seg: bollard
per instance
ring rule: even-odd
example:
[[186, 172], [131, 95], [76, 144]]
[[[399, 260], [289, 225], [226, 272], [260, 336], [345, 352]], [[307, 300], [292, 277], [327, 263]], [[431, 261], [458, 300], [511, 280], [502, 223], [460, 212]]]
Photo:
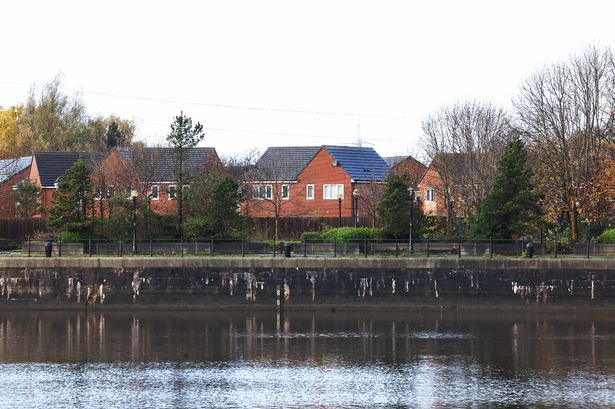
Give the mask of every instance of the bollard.
[[587, 240], [587, 244], [586, 255], [589, 260], [590, 257], [590, 238], [588, 234]]
[[120, 257], [123, 257], [123, 245], [122, 238], [120, 235], [119, 244], [119, 251]]
[[303, 256], [306, 257], [307, 257], [307, 240], [308, 239], [304, 238], [303, 243]]
[[92, 241], [90, 236], [88, 239], [88, 254], [90, 258], [92, 255]]
[[245, 243], [243, 237], [241, 240], [241, 254], [243, 258], [245, 255]]
[[429, 237], [427, 237], [426, 248], [426, 257], [429, 258], [430, 256], [430, 241]]
[[334, 257], [337, 257], [337, 242], [335, 236], [334, 238], [333, 247], [334, 253]]

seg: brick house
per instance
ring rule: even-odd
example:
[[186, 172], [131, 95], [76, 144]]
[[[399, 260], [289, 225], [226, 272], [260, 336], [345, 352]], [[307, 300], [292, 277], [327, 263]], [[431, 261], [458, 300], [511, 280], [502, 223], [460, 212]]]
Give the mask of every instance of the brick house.
[[391, 168], [391, 172], [405, 179], [411, 188], [417, 189], [420, 182], [424, 176], [427, 170], [427, 166], [411, 156], [397, 156], [393, 157], [388, 157], [384, 158], [387, 163]]
[[14, 195], [14, 189], [18, 183], [28, 178], [32, 160], [31, 156], [17, 158], [0, 160], [0, 217], [5, 218], [11, 218], [16, 216], [16, 203]]
[[79, 158], [83, 158], [90, 169], [93, 169], [104, 157], [104, 153], [51, 151], [47, 152], [34, 152], [32, 159], [32, 163], [29, 175], [29, 179], [34, 183], [41, 188], [41, 205], [43, 212], [40, 216], [46, 217], [45, 211], [53, 204], [53, 194], [57, 188], [57, 182], [64, 174]]
[[464, 158], [463, 154], [455, 153], [439, 153], [433, 159], [427, 169], [419, 184], [418, 189], [420, 193], [422, 209], [423, 213], [428, 216], [433, 216], [446, 217], [452, 221], [455, 217], [459, 200], [456, 188], [461, 182], [461, 172], [463, 172], [463, 164]]
[[[128, 198], [132, 189], [138, 190], [140, 200], [145, 200], [152, 211], [161, 214], [167, 214], [176, 210], [177, 206], [177, 188], [173, 171], [175, 164], [175, 156], [172, 148], [164, 147], [136, 147], [131, 149], [117, 149], [111, 150], [92, 172], [93, 185], [97, 192], [99, 200], [98, 207], [95, 211], [99, 214], [108, 212], [108, 199], [121, 191]], [[183, 165], [186, 172], [196, 177], [203, 172], [213, 168], [222, 168], [222, 164], [214, 148], [206, 147], [196, 147], [189, 150]]]
[[[44, 208], [49, 208], [53, 202], [53, 194], [57, 188], [58, 179], [82, 156], [92, 173], [92, 184], [95, 200], [93, 208], [96, 215], [108, 214], [110, 198], [119, 193], [128, 198], [133, 188], [139, 192], [140, 200], [148, 200], [152, 210], [163, 215], [176, 209], [176, 188], [173, 174], [174, 158], [172, 148], [144, 147], [138, 147], [130, 149], [114, 149], [107, 153], [47, 152], [34, 152], [29, 178], [41, 188], [41, 203]], [[222, 167], [221, 162], [214, 148], [197, 148], [190, 149], [184, 164], [186, 171], [195, 175], [211, 166]]]
[[[251, 194], [242, 206], [243, 213], [252, 217], [276, 217], [276, 211], [278, 217], [298, 216], [343, 217], [357, 217], [367, 212], [367, 199], [372, 197], [368, 193], [374, 185], [381, 185], [388, 174], [389, 167], [373, 148], [324, 145], [319, 147], [285, 147], [269, 148], [256, 164], [255, 171], [247, 180]], [[353, 192], [359, 193], [355, 200]]]

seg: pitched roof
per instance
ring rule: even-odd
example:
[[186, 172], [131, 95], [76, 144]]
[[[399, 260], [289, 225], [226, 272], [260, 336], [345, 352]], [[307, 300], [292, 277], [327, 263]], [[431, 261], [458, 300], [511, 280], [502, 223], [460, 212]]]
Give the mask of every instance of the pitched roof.
[[352, 180], [356, 182], [365, 181], [384, 181], [390, 170], [388, 165], [385, 161], [374, 149], [369, 147], [347, 146], [337, 146], [325, 145], [324, 147], [338, 164], [348, 173]]
[[54, 186], [58, 179], [82, 156], [90, 169], [103, 158], [105, 154], [101, 152], [75, 152], [53, 151], [47, 152], [35, 152], [33, 157], [36, 162], [39, 175], [40, 181], [42, 187], [50, 187]]
[[318, 152], [322, 148], [319, 146], [305, 146], [301, 147], [269, 147], [256, 163], [255, 170], [246, 175], [246, 179], [251, 180], [270, 180], [289, 181], [296, 180], [298, 175]]
[[[145, 147], [147, 160], [152, 162], [153, 173], [150, 182], [169, 182], [175, 180], [175, 178], [173, 170], [176, 162], [174, 150], [172, 147]], [[195, 147], [188, 150], [186, 158], [183, 164], [184, 170], [189, 173], [192, 171], [197, 171], [208, 163], [212, 159], [219, 160], [215, 148], [211, 147]], [[132, 151], [129, 149], [118, 149], [118, 151], [127, 161], [132, 162]]]
[[0, 160], [0, 183], [3, 183], [18, 173], [22, 171], [31, 165], [32, 158], [31, 156], [22, 157], [9, 159]]
[[383, 157], [383, 158], [388, 165], [388, 166], [392, 168], [394, 166], [405, 160], [408, 157], [406, 156], [394, 156], [390, 157]]

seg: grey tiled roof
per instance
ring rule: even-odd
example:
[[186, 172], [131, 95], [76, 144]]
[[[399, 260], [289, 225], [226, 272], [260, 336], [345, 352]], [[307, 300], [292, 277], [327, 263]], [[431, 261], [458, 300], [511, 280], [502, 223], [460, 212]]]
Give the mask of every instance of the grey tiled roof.
[[388, 166], [392, 168], [394, 166], [405, 160], [409, 156], [393, 156], [391, 157], [383, 157]]
[[0, 183], [3, 183], [18, 173], [22, 171], [31, 165], [32, 156], [27, 156], [23, 157], [8, 159], [0, 160]]
[[[169, 182], [175, 180], [175, 178], [173, 170], [176, 162], [174, 150], [170, 147], [145, 147], [146, 151], [147, 159], [152, 162], [150, 165], [153, 170], [150, 182]], [[209, 147], [195, 147], [188, 151], [187, 156], [183, 165], [184, 169], [187, 173], [196, 172], [211, 160], [219, 161], [215, 148]], [[118, 150], [123, 157], [131, 162], [132, 160], [132, 152], [128, 149]]]
[[318, 152], [322, 148], [318, 146], [301, 147], [269, 147], [257, 162], [254, 171], [245, 176], [247, 180], [270, 180], [289, 181], [296, 180], [298, 175]]
[[35, 152], [34, 156], [39, 174], [41, 186], [46, 187], [53, 187], [59, 178], [82, 156], [90, 169], [103, 158], [105, 154], [100, 152], [73, 152], [51, 151], [49, 152]]

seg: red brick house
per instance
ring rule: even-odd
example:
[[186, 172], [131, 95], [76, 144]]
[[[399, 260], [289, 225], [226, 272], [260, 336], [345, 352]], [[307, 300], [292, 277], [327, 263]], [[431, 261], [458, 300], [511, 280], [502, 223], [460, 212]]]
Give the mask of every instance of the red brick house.
[[79, 158], [83, 158], [90, 169], [93, 169], [104, 157], [104, 153], [51, 151], [49, 152], [34, 152], [32, 159], [32, 163], [29, 175], [29, 179], [34, 183], [41, 188], [41, 205], [44, 213], [39, 216], [46, 216], [45, 211], [53, 204], [53, 194], [57, 188], [57, 183], [59, 179]]
[[435, 216], [446, 217], [451, 220], [455, 218], [459, 199], [455, 189], [460, 183], [460, 176], [463, 171], [463, 155], [458, 153], [439, 153], [433, 159], [426, 171], [419, 184], [418, 189], [420, 193], [422, 209], [423, 213], [428, 216]]
[[252, 217], [278, 217], [301, 216], [342, 217], [357, 217], [365, 213], [368, 194], [374, 184], [382, 184], [389, 171], [389, 167], [373, 148], [325, 145], [320, 147], [283, 147], [269, 148], [257, 162], [254, 172], [245, 179], [250, 187], [249, 197], [242, 206], [243, 213]]
[[[174, 158], [172, 148], [144, 147], [138, 147], [130, 149], [114, 149], [107, 153], [47, 152], [34, 152], [29, 178], [41, 188], [41, 203], [44, 208], [49, 208], [53, 202], [53, 194], [57, 188], [58, 179], [82, 156], [92, 173], [92, 186], [94, 190], [95, 202], [93, 207], [95, 215], [107, 214], [109, 210], [109, 199], [118, 193], [129, 197], [133, 188], [139, 192], [139, 200], [148, 200], [151, 210], [164, 215], [176, 209], [176, 188], [173, 174]], [[214, 148], [197, 148], [190, 149], [184, 164], [185, 171], [196, 174], [203, 169], [214, 166], [223, 167]]]
[[18, 183], [28, 178], [32, 160], [31, 156], [17, 158], [0, 160], [0, 217], [5, 218], [11, 218], [16, 216], [16, 204], [14, 194], [14, 189]]
[[391, 172], [405, 179], [411, 188], [417, 189], [420, 182], [424, 176], [427, 170], [427, 166], [411, 156], [396, 156], [394, 157], [390, 157], [384, 158], [391, 168]]
[[[123, 191], [127, 198], [133, 188], [139, 192], [139, 200], [147, 201], [151, 210], [160, 214], [167, 214], [177, 209], [177, 188], [173, 171], [175, 164], [175, 156], [172, 148], [164, 147], [136, 147], [131, 149], [115, 149], [109, 152], [92, 172], [93, 185], [100, 199], [98, 206], [97, 213], [104, 213], [109, 207], [104, 205], [112, 195]], [[202, 172], [215, 168], [222, 168], [222, 164], [214, 148], [206, 147], [196, 147], [189, 150], [183, 166], [186, 172], [196, 177]]]

